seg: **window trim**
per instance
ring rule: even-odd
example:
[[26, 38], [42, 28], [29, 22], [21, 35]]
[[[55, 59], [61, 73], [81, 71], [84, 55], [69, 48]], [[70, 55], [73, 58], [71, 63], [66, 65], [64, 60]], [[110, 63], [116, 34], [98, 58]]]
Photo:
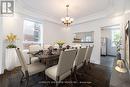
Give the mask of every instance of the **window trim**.
[[[27, 18], [26, 17], [23, 21], [23, 41], [22, 42], [24, 50], [28, 50], [24, 48], [24, 43], [31, 43], [29, 44], [33, 43], [37, 43], [41, 45], [43, 48], [43, 23], [41, 21], [33, 19]], [[33, 41], [25, 41], [24, 38], [24, 34], [25, 36], [24, 31], [24, 22], [25, 20], [28, 21], [40, 24], [40, 34], [41, 32], [40, 37], [40, 41], [37, 42]]]

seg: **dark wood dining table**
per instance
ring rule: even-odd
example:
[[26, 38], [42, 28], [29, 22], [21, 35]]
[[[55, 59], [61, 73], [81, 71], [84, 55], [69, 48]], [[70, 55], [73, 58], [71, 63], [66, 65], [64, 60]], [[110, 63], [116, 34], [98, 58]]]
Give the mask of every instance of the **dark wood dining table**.
[[[37, 52], [35, 51], [35, 52], [28, 52], [28, 54], [31, 54], [34, 55], [35, 57], [38, 57], [40, 59], [41, 63], [44, 63], [46, 67], [49, 67], [58, 63], [59, 57], [60, 56], [60, 53], [59, 52], [55, 52], [54, 54], [44, 54], [44, 52], [40, 54], [36, 54], [38, 51]], [[35, 55], [36, 54], [36, 55]]]

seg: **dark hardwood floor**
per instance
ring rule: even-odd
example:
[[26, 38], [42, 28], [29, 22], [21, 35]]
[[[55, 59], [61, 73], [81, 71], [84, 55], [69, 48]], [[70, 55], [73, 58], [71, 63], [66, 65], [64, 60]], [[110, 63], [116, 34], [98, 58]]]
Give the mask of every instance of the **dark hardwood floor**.
[[106, 66], [111, 68], [112, 66], [113, 68], [113, 63], [116, 57], [110, 56], [101, 56], [101, 65]]
[[[103, 65], [99, 65], [91, 63], [90, 64], [91, 68], [90, 70], [88, 66], [86, 66], [83, 68], [79, 69], [79, 71], [77, 71], [81, 74], [76, 76], [78, 77], [78, 83], [76, 80], [76, 83], [64, 83], [59, 85], [62, 87], [109, 87], [109, 85], [111, 74], [111, 67], [110, 67]], [[20, 86], [20, 79], [22, 76], [22, 75], [19, 68], [16, 69], [10, 72], [8, 71], [6, 71], [4, 75], [0, 75], [0, 87], [24, 87], [25, 83], [24, 81]], [[31, 77], [30, 76], [29, 87], [46, 87], [44, 82], [45, 81], [44, 77], [42, 73], [35, 75]], [[73, 79], [74, 82], [75, 80], [72, 75], [72, 78], [68, 77], [68, 78], [65, 79], [65, 82], [71, 81], [71, 79]], [[49, 84], [49, 87], [55, 87], [55, 85], [53, 84]], [[89, 85], [85, 82], [93, 82], [89, 84]], [[52, 81], [53, 80], [48, 79], [48, 81]], [[88, 72], [84, 72], [84, 68], [86, 71]], [[102, 61], [104, 60], [101, 57]], [[110, 61], [113, 62], [113, 61], [114, 60]]]

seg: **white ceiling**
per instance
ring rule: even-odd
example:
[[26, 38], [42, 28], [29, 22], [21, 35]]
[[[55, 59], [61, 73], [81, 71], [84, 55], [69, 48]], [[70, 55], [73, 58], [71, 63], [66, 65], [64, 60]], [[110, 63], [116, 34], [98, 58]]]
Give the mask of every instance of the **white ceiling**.
[[[107, 11], [113, 4], [113, 0], [17, 0], [17, 3], [28, 10], [30, 10], [30, 11], [38, 13], [56, 20], [60, 20], [62, 17], [66, 16], [66, 8], [65, 6], [68, 2], [70, 6], [69, 11], [69, 16], [73, 17], [76, 20], [80, 20], [78, 19], [84, 18], [91, 15], [105, 11]], [[120, 1], [122, 0], [117, 0]]]

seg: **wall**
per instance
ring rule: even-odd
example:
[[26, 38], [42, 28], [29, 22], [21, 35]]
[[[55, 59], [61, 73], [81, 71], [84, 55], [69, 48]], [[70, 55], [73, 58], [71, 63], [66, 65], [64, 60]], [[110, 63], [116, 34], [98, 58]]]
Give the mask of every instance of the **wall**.
[[23, 28], [23, 16], [22, 16], [18, 14], [14, 14], [14, 16], [3, 17], [3, 31], [4, 43], [5, 47], [4, 45], [5, 48], [7, 44], [5, 40], [6, 35], [10, 33], [16, 34], [19, 40], [17, 42], [17, 46], [21, 48], [22, 47], [22, 43], [21, 45], [23, 38], [23, 34], [22, 36]]
[[43, 26], [44, 27], [43, 36], [44, 40], [43, 41], [44, 44], [52, 44], [52, 45], [58, 40], [65, 40], [64, 30], [61, 25], [56, 24], [48, 21], [44, 21]]
[[2, 36], [2, 30], [3, 32], [2, 23], [2, 17], [0, 17], [0, 74], [3, 73], [2, 64], [2, 44], [3, 46], [2, 41], [3, 43]]
[[[101, 39], [100, 41], [101, 37], [101, 27], [114, 25], [119, 24], [120, 24], [121, 27], [122, 25], [122, 23], [124, 19], [124, 16], [119, 16], [117, 17], [110, 17], [102, 19], [99, 19], [94, 21], [86, 22], [84, 23], [71, 26], [69, 32], [68, 31], [68, 36], [66, 37], [69, 37], [67, 41], [69, 42], [67, 43], [71, 43], [73, 40], [73, 33], [80, 32], [94, 31], [94, 49], [92, 55], [91, 62], [95, 63], [100, 64], [100, 49], [101, 41], [100, 43]], [[87, 45], [89, 44], [84, 44]]]

